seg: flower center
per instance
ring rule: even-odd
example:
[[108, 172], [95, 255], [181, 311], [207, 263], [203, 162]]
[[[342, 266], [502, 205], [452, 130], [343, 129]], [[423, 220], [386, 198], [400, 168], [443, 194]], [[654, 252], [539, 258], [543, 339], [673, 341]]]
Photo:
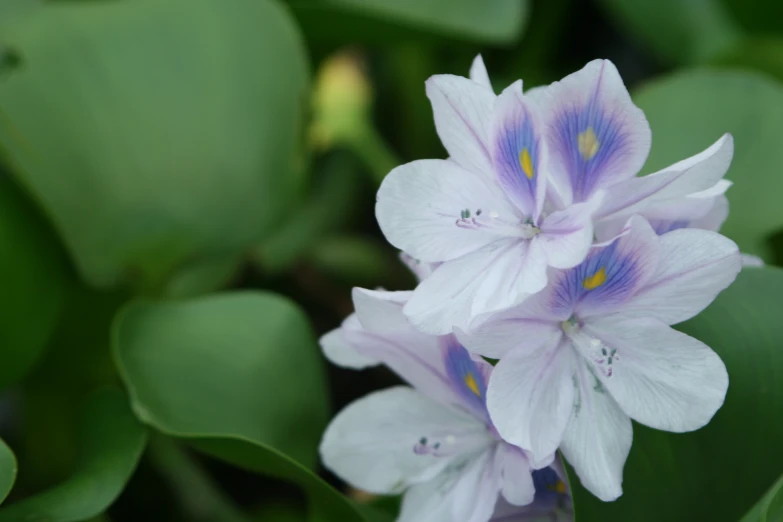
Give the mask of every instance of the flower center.
[[562, 330], [566, 336], [572, 343], [579, 353], [589, 361], [606, 377], [611, 377], [613, 373], [613, 363], [619, 360], [619, 355], [616, 349], [605, 344], [602, 340], [590, 336], [583, 331], [583, 323], [575, 316], [561, 323]]
[[500, 217], [497, 211], [485, 211], [481, 209], [472, 210], [467, 208], [460, 211], [460, 218], [456, 220], [455, 225], [461, 228], [477, 230], [484, 229], [503, 236], [510, 237], [515, 237], [523, 239], [531, 239], [538, 235], [541, 231], [529, 218], [521, 222], [514, 220], [510, 220]]
[[431, 455], [437, 457], [448, 457], [461, 454], [466, 454], [484, 447], [498, 440], [491, 432], [489, 428], [483, 429], [470, 430], [463, 433], [443, 432], [445, 433], [435, 433], [420, 437], [413, 447], [413, 452], [417, 455]]

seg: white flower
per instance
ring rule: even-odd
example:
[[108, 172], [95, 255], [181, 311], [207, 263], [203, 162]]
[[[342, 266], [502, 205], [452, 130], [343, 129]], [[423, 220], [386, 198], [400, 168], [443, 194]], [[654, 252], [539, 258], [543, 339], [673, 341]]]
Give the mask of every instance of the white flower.
[[730, 184], [723, 179], [734, 151], [731, 137], [727, 134], [706, 151], [649, 176], [635, 177], [648, 156], [652, 134], [643, 113], [632, 102], [613, 63], [599, 59], [561, 81], [523, 93], [518, 81], [495, 97], [482, 62], [478, 57], [471, 68], [471, 79], [447, 75], [434, 76], [427, 81], [427, 93], [432, 103], [437, 131], [450, 156], [448, 160], [420, 160], [395, 168], [385, 179], [378, 193], [376, 216], [389, 242], [417, 259], [440, 265], [415, 291], [404, 311], [413, 324], [425, 332], [440, 334], [479, 326], [478, 318], [510, 308], [543, 289], [547, 283], [547, 267], [570, 268], [582, 262], [596, 233], [608, 240], [631, 215], [640, 214], [659, 221], [661, 229], [700, 226], [714, 230], [725, 217], [723, 193]]
[[472, 333], [457, 335], [466, 347], [476, 353], [499, 360], [488, 386], [488, 408], [493, 422], [504, 439], [530, 451], [533, 465], [559, 447], [585, 486], [602, 500], [612, 500], [621, 495], [622, 470], [632, 442], [631, 418], [653, 428], [676, 432], [694, 431], [707, 423], [723, 403], [729, 380], [722, 361], [707, 345], [667, 326], [689, 319], [705, 308], [736, 276], [742, 266], [736, 244], [717, 233], [695, 229], [680, 229], [658, 236], [642, 217], [632, 217], [622, 235], [612, 242], [594, 247], [583, 264], [552, 276], [548, 288], [512, 310], [494, 316]]
[[[501, 440], [489, 419], [486, 408], [486, 384], [493, 367], [479, 358], [472, 358], [452, 335], [439, 337], [426, 335], [412, 328], [405, 319], [401, 309], [411, 292], [386, 292], [354, 289], [355, 314], [349, 317], [340, 328], [324, 336], [321, 341], [326, 354], [334, 362], [356, 368], [383, 362], [414, 387], [399, 386], [373, 393], [349, 405], [336, 416], [324, 434], [320, 450], [325, 465], [354, 487], [380, 494], [405, 493], [399, 522], [486, 522], [490, 520], [523, 521], [542, 514], [570, 517], [570, 503], [564, 483], [549, 467], [533, 475], [526, 455], [521, 449]], [[542, 460], [542, 466], [553, 464], [554, 455]], [[534, 480], [543, 487], [536, 494]]]

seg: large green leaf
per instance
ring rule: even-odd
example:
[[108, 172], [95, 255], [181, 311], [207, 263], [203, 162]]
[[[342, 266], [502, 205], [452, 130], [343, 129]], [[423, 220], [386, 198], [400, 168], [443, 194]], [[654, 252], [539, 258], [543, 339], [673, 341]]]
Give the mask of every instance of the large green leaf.
[[112, 2], [51, 2], [8, 30], [2, 39], [20, 52], [24, 65], [7, 77], [0, 90], [0, 144], [11, 155], [18, 176], [51, 215], [83, 276], [94, 285], [110, 286], [123, 276], [158, 289], [169, 272], [201, 256], [211, 257], [235, 254], [259, 242], [284, 219], [303, 180], [295, 172], [295, 151], [307, 81], [306, 60], [298, 31], [283, 8], [271, 0], [135, 0]]
[[730, 216], [721, 231], [738, 243], [742, 251], [762, 256], [768, 262], [772, 261], [772, 251], [767, 239], [773, 233], [783, 228], [783, 213], [780, 209], [780, 195], [783, 191], [783, 176], [779, 173], [783, 160], [783, 148], [780, 144], [783, 133], [783, 86], [761, 75], [737, 71], [694, 71], [675, 75], [650, 83], [635, 93], [634, 100], [645, 112], [653, 132], [652, 150], [644, 170], [651, 172], [703, 150], [726, 132], [732, 133], [735, 140], [735, 156], [727, 176], [734, 184], [727, 193], [731, 206]]
[[134, 470], [144, 448], [146, 440], [146, 431], [137, 421], [128, 407], [126, 397], [118, 390], [106, 390], [93, 395], [85, 407], [79, 441], [82, 453], [79, 465], [72, 477], [58, 486], [0, 509], [0, 522], [73, 522], [86, 520], [98, 515], [107, 509], [121, 492]]
[[663, 60], [676, 63], [701, 63], [731, 47], [741, 39], [741, 30], [734, 24], [733, 20], [719, 0], [599, 0], [605, 10], [616, 22], [618, 28], [652, 51]]
[[15, 481], [17, 472], [17, 462], [13, 452], [5, 443], [1, 438], [0, 440], [0, 504], [4, 501], [11, 489]]
[[0, 170], [0, 287], [3, 291], [0, 306], [0, 389], [21, 378], [41, 354], [57, 322], [61, 304], [65, 271], [65, 263], [56, 239], [40, 216], [8, 178], [3, 177]]
[[732, 286], [721, 294], [706, 311], [677, 328], [707, 343], [721, 356], [728, 370], [730, 383], [725, 403], [706, 427], [693, 433], [673, 434], [654, 430], [635, 424], [633, 445], [624, 471], [623, 496], [613, 503], [602, 503], [573, 480], [575, 509], [579, 522], [691, 522], [703, 520], [713, 522], [736, 522], [765, 492], [778, 477], [783, 466], [783, 415], [783, 380], [779, 377], [783, 362], [783, 322], [780, 317], [783, 288], [783, 270], [775, 268], [746, 268]]
[[311, 27], [308, 22], [319, 18], [327, 23], [317, 32], [328, 31], [361, 35], [359, 37], [372, 36], [363, 30], [369, 20], [372, 28], [377, 27], [374, 23], [381, 22], [382, 35], [386, 36], [385, 25], [399, 25], [422, 31], [465, 39], [495, 43], [507, 43], [515, 41], [522, 33], [529, 9], [529, 0], [494, 0], [490, 2], [482, 0], [336, 0], [290, 0], [298, 15], [306, 18], [306, 28]]
[[130, 392], [134, 411], [142, 421], [168, 435], [189, 439], [197, 448], [240, 466], [296, 481], [309, 493], [315, 507], [336, 522], [362, 520], [344, 498], [309, 471], [317, 462], [317, 445], [328, 416], [324, 370], [319, 351], [306, 317], [293, 303], [275, 294], [251, 292], [237, 292], [180, 302], [164, 303], [139, 302], [126, 308], [117, 319], [113, 335], [113, 347], [116, 364]]
[[740, 522], [783, 522], [783, 475], [754, 506], [742, 519]]

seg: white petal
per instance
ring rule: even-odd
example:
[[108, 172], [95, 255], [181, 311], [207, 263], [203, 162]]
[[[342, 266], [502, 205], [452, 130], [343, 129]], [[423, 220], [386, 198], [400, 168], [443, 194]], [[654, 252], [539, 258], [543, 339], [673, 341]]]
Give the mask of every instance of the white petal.
[[546, 285], [546, 259], [542, 251], [534, 242], [505, 240], [499, 247], [488, 247], [457, 259], [443, 263], [415, 289], [413, 296], [404, 309], [405, 314], [416, 328], [428, 333], [441, 335], [451, 333], [455, 326], [466, 331], [475, 325], [474, 320], [492, 312], [507, 309], [522, 301], [529, 295], [539, 291]]
[[675, 324], [693, 317], [709, 305], [721, 291], [734, 281], [741, 268], [741, 260], [737, 246], [734, 242], [717, 233], [696, 229], [678, 229], [659, 237], [660, 257], [656, 270], [650, 278], [623, 307], [621, 312], [629, 316], [657, 318], [667, 324]]
[[426, 91], [432, 105], [437, 132], [450, 157], [464, 168], [483, 174], [486, 178], [491, 179], [493, 175], [490, 150], [488, 143], [488, 135], [495, 97], [493, 92], [477, 82], [462, 77], [449, 75], [435, 75], [426, 81]]
[[500, 473], [494, 469], [492, 460], [494, 451], [485, 451], [474, 458], [452, 466], [433, 480], [423, 484], [414, 486], [404, 495], [400, 515], [397, 522], [453, 522], [457, 520], [468, 522], [487, 522], [492, 514], [500, 487]]
[[376, 216], [381, 229], [389, 242], [396, 247], [425, 262], [437, 262], [453, 259], [476, 250], [497, 240], [499, 236], [486, 227], [467, 227], [459, 225], [465, 211], [469, 211], [472, 219], [483, 212], [483, 220], [491, 215], [500, 220], [519, 221], [515, 210], [492, 182], [460, 167], [453, 162], [441, 160], [420, 160], [398, 167], [386, 176], [377, 194]]
[[[325, 466], [354, 487], [379, 494], [399, 493], [411, 485], [432, 479], [460, 455], [448, 456], [414, 453], [414, 448], [421, 437], [436, 433], [450, 432], [456, 437], [464, 435], [480, 437], [487, 427], [470, 415], [457, 409], [447, 407], [408, 387], [396, 387], [373, 393], [350, 404], [338, 414], [327, 428], [320, 445], [320, 454]], [[492, 440], [487, 436], [488, 445]]]
[[676, 432], [692, 431], [706, 425], [723, 403], [728, 385], [728, 374], [720, 357], [705, 344], [654, 319], [625, 319], [608, 317], [591, 319], [585, 326], [585, 332], [599, 339], [611, 348], [617, 350], [617, 356], [612, 365], [612, 374], [609, 378], [600, 373], [603, 383], [626, 414], [639, 422], [657, 429]]
[[452, 499], [449, 493], [453, 487], [457, 477], [448, 473], [442, 473], [438, 477], [428, 482], [413, 486], [404, 493], [399, 516], [395, 522], [454, 522], [453, 513]]
[[492, 90], [492, 87], [489, 76], [481, 55], [479, 53], [474, 59], [470, 68], [469, 76], [471, 80], [491, 90]]
[[642, 111], [634, 105], [615, 66], [607, 60], [596, 60], [589, 63], [581, 70], [546, 88], [540, 96], [548, 105], [545, 112], [548, 116], [547, 142], [549, 146], [551, 175], [565, 204], [588, 200], [596, 190], [607, 187], [635, 175], [643, 165], [649, 152], [651, 137], [650, 129]]
[[404, 252], [400, 252], [400, 259], [409, 269], [414, 275], [418, 281], [420, 281], [428, 277], [438, 265], [438, 263], [431, 263], [419, 261], [408, 254]]
[[533, 350], [548, 344], [556, 337], [560, 336], [562, 332], [556, 323], [536, 318], [530, 319], [518, 317], [516, 308], [506, 312], [500, 313], [489, 319], [467, 332], [460, 330], [455, 332], [459, 340], [468, 350], [479, 355], [495, 359], [501, 359], [509, 352], [518, 348]]
[[554, 212], [545, 219], [540, 227], [542, 232], [537, 238], [546, 253], [548, 265], [562, 269], [571, 268], [581, 263], [586, 257], [593, 241], [592, 215], [600, 204], [603, 194], [598, 194], [589, 201], [570, 205], [563, 210]]
[[743, 269], [745, 267], [762, 267], [766, 265], [763, 259], [758, 256], [750, 254], [742, 253], [741, 256]]
[[583, 363], [577, 366], [577, 394], [575, 408], [565, 432], [561, 450], [568, 461], [574, 468], [584, 487], [603, 501], [611, 501], [617, 499], [622, 493], [623, 468], [631, 447], [632, 439], [632, 425], [629, 417], [624, 413], [606, 390], [596, 385], [597, 380]]
[[383, 363], [418, 390], [430, 397], [444, 404], [463, 404], [459, 393], [449, 380], [444, 361], [442, 340], [437, 337], [425, 334], [415, 328], [408, 322], [403, 314], [405, 299], [410, 292], [397, 292], [375, 291], [358, 288], [354, 288], [353, 295], [356, 312], [364, 328], [356, 330], [344, 330], [344, 338], [364, 357]]
[[709, 212], [702, 217], [692, 221], [688, 224], [690, 228], [698, 228], [717, 232], [728, 217], [729, 211], [729, 201], [725, 195], [721, 195], [714, 198], [713, 206]]
[[320, 338], [320, 344], [327, 359], [334, 364], [340, 366], [355, 369], [361, 369], [379, 364], [377, 360], [362, 354], [350, 343], [345, 338], [344, 329], [350, 329], [357, 330], [361, 327], [355, 314], [351, 314], [343, 323], [340, 327], [325, 334]]
[[704, 191], [714, 187], [725, 187], [719, 183], [727, 171], [733, 156], [733, 137], [729, 134], [725, 134], [715, 143], [707, 149], [692, 157], [674, 164], [658, 172], [643, 177], [634, 177], [616, 184], [607, 189], [607, 196], [597, 215], [602, 218], [625, 218], [636, 213], [644, 213], [651, 203], [673, 198], [678, 198]]
[[487, 405], [492, 421], [503, 439], [530, 452], [533, 467], [537, 468], [551, 461], [552, 455], [561, 443], [566, 425], [574, 407], [574, 388], [572, 380], [574, 353], [566, 344], [554, 343], [545, 348], [531, 351], [522, 349], [512, 351], [499, 361], [491, 376], [487, 394]]
[[471, 462], [469, 466], [461, 473], [452, 493], [454, 500], [453, 520], [457, 520], [469, 522], [487, 522], [491, 517], [501, 489], [501, 471], [496, 465], [496, 449], [485, 452]]
[[535, 497], [535, 488], [532, 476], [532, 472], [529, 461], [521, 449], [507, 444], [501, 444], [497, 451], [498, 458], [502, 472], [503, 483], [502, 490], [503, 497], [510, 503], [517, 506], [523, 506], [532, 503]]
[[355, 287], [352, 292], [352, 298], [357, 318], [364, 329], [377, 333], [395, 333], [405, 330], [410, 330], [410, 326], [402, 313], [402, 308], [412, 295], [413, 291], [400, 291], [392, 292], [380, 290], [373, 291]]

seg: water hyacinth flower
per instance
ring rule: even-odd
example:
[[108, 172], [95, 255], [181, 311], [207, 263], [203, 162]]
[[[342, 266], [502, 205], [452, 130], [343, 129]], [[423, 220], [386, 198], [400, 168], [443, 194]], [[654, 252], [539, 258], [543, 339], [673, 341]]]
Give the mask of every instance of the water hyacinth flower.
[[611, 236], [631, 215], [648, 213], [651, 219], [663, 212], [661, 228], [689, 226], [706, 217], [727, 187], [724, 177], [733, 153], [733, 140], [727, 134], [705, 151], [654, 174], [636, 178], [649, 153], [652, 134], [643, 113], [632, 102], [613, 63], [598, 59], [561, 81], [523, 93], [518, 81], [497, 96], [493, 93], [483, 63], [478, 57], [471, 69], [471, 79], [447, 75], [434, 76], [426, 82], [438, 133], [450, 157], [446, 160], [420, 160], [395, 168], [385, 179], [377, 196], [376, 217], [388, 241], [414, 258], [440, 266], [416, 290], [404, 310], [412, 323], [424, 331], [437, 334], [476, 327], [480, 318], [512, 307], [547, 286], [547, 267], [570, 268], [582, 262], [597, 231]]
[[707, 423], [723, 403], [729, 380], [721, 359], [708, 346], [668, 326], [695, 316], [734, 280], [742, 265], [736, 244], [717, 233], [695, 229], [680, 229], [658, 236], [642, 217], [632, 217], [621, 237], [592, 249], [583, 264], [552, 276], [549, 288], [511, 310], [494, 316], [474, 332], [457, 336], [470, 351], [499, 360], [488, 383], [487, 402], [491, 418], [502, 438], [528, 450], [534, 467], [559, 446], [587, 489], [603, 500], [612, 500], [621, 495], [622, 470], [632, 442], [631, 419], [654, 428], [674, 432], [694, 431]]
[[[421, 333], [409, 325], [401, 311], [411, 292], [386, 292], [354, 289], [356, 313], [346, 319], [341, 327], [323, 336], [321, 343], [328, 358], [338, 364], [358, 368], [384, 363], [413, 386], [395, 387], [373, 393], [350, 404], [336, 416], [324, 434], [320, 449], [322, 460], [326, 466], [354, 487], [378, 494], [404, 494], [399, 522], [443, 522], [530, 521], [543, 514], [569, 521], [570, 502], [565, 484], [558, 475], [542, 470], [533, 475], [527, 457], [521, 449], [500, 440], [489, 418], [486, 408], [486, 384], [493, 367], [478, 357], [474, 359], [452, 336], [435, 337]], [[556, 465], [551, 454], [545, 463]]]

